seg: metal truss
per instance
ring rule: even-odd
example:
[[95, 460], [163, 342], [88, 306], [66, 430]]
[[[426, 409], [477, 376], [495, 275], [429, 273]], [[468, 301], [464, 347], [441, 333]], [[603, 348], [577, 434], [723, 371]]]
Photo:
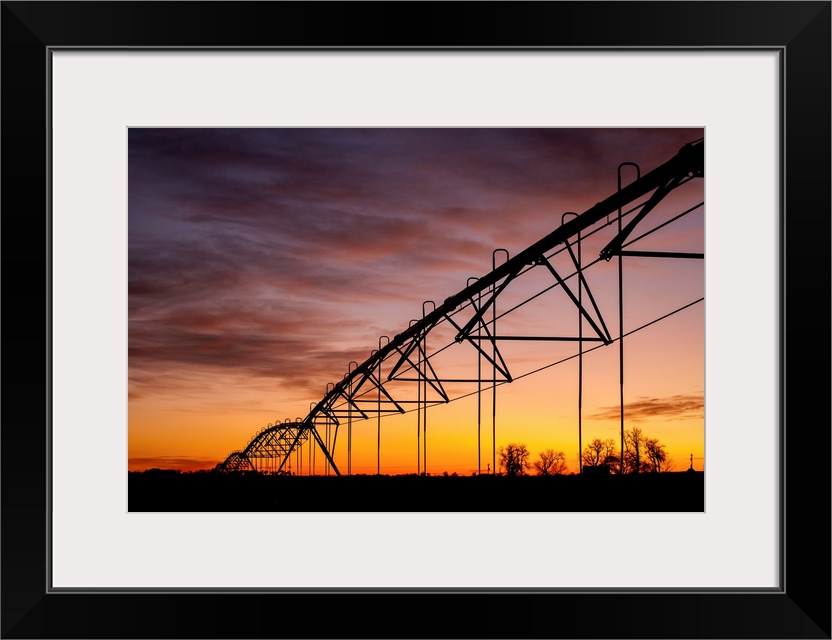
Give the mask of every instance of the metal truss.
[[[282, 423], [270, 424], [255, 435], [243, 451], [236, 451], [229, 455], [227, 459], [216, 467], [216, 471], [229, 472], [254, 471], [264, 473], [283, 473], [286, 466], [291, 464], [290, 459], [290, 454], [309, 440], [310, 434], [320, 439], [314, 429], [309, 429], [305, 423], [299, 420], [293, 421], [288, 420]], [[326, 452], [326, 444], [320, 443]]]
[[250, 459], [241, 451], [233, 451], [226, 459], [226, 460], [216, 466], [215, 471], [231, 473], [249, 472], [256, 471]]
[[[636, 229], [672, 191], [691, 180], [704, 177], [704, 141], [700, 140], [685, 145], [673, 158], [643, 176], [633, 162], [619, 165], [619, 190], [582, 213], [564, 213], [559, 227], [511, 258], [505, 249], [496, 249], [492, 255], [492, 271], [478, 278], [470, 278], [465, 288], [438, 304], [428, 300], [422, 304], [422, 317], [412, 320], [407, 328], [392, 338], [384, 335], [364, 363], [350, 362], [342, 379], [328, 384], [322, 400], [312, 405], [306, 417], [266, 427], [254, 437], [244, 451], [232, 453], [217, 469], [225, 472], [257, 468], [283, 473], [294, 452], [302, 465], [297, 449], [311, 440], [324, 455], [328, 473], [341, 474], [333, 459], [339, 427], [347, 425], [347, 474], [352, 474], [352, 422], [376, 419], [380, 444], [382, 416], [417, 411], [417, 473], [426, 469], [428, 408], [492, 388], [492, 429], [496, 430], [496, 388], [514, 380], [504, 345], [513, 341], [578, 342], [582, 358], [585, 343], [620, 344], [622, 439], [623, 450], [623, 328], [618, 337], [611, 336], [586, 276], [587, 269], [597, 263], [619, 257], [619, 310], [622, 314], [621, 263], [622, 257], [703, 258], [701, 253], [627, 250], [629, 246], [701, 206], [696, 205], [650, 230], [632, 238]], [[523, 335], [498, 330], [498, 323], [522, 306], [552, 290], [563, 291], [560, 301], [578, 313], [578, 332]], [[497, 312], [497, 303], [531, 272], [544, 274], [548, 283], [520, 303]], [[441, 354], [450, 349], [468, 349], [477, 359], [476, 373], [461, 378], [441, 368]], [[582, 264], [581, 243], [595, 233], [617, 224], [617, 232], [592, 263]], [[635, 167], [639, 177], [622, 187], [622, 170], [627, 165]], [[454, 396], [448, 388], [476, 384], [476, 391]], [[490, 469], [494, 472], [497, 463], [494, 449]], [[503, 253], [505, 260], [498, 266], [497, 255]], [[480, 402], [477, 419], [479, 425], [482, 418]], [[584, 324], [591, 330], [585, 336]]]

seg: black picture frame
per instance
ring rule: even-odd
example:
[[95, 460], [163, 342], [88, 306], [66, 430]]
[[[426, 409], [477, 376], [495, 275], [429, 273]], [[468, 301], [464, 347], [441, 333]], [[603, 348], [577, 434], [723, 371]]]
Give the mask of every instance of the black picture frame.
[[[830, 2], [655, 2], [366, 3], [236, 2], [2, 2], [2, 356], [2, 561], [2, 638], [502, 637], [547, 638], [830, 638], [830, 334]], [[53, 592], [49, 587], [49, 331], [49, 87], [50, 51], [61, 47], [92, 48], [439, 48], [489, 49], [562, 48], [646, 49], [691, 48], [706, 50], [766, 49], [779, 51], [783, 81], [781, 134], [783, 194], [781, 265], [781, 481], [781, 587], [773, 590], [575, 591], [516, 590], [361, 590], [290, 592]], [[738, 247], [738, 259], [754, 259], [755, 247]]]

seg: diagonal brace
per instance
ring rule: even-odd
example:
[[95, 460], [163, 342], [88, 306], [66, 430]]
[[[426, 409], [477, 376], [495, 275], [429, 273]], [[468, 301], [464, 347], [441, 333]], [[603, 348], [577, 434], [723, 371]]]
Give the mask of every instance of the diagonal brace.
[[545, 256], [541, 256], [538, 261], [539, 264], [545, 265], [555, 278], [569, 297], [579, 310], [582, 316], [590, 324], [597, 334], [605, 343], [609, 344], [607, 337], [600, 329], [592, 318], [586, 311], [564, 281]]
[[611, 335], [605, 323], [602, 315], [589, 286], [583, 274], [583, 271], [571, 247], [570, 243], [566, 240], [565, 245], [576, 269], [580, 282], [579, 286], [583, 286], [587, 293], [595, 311], [597, 317], [602, 325], [605, 335], [598, 335], [607, 345], [612, 343]]
[[[495, 338], [491, 334], [486, 324], [482, 323], [483, 328], [486, 332], [487, 336], [483, 341], [489, 341], [492, 345], [494, 349], [496, 357], [500, 360], [499, 364], [483, 349], [480, 342], [475, 342], [470, 335], [465, 335], [463, 339], [467, 340], [483, 357], [503, 375], [508, 382], [512, 382], [512, 378], [507, 366], [497, 346]], [[462, 330], [449, 314], [445, 316], [450, 323], [455, 328], [462, 334]]]
[[477, 309], [475, 314], [459, 332], [455, 339], [459, 342], [470, 334], [473, 329], [482, 319], [485, 313], [496, 300], [496, 299], [506, 287], [517, 275], [520, 269], [524, 265], [519, 265], [509, 272], [505, 279], [481, 308]]
[[659, 204], [664, 197], [678, 185], [683, 177], [678, 175], [672, 177], [667, 183], [657, 188], [647, 202], [620, 233], [607, 244], [600, 252], [600, 257], [608, 261], [621, 250], [623, 244], [634, 229], [643, 218]]

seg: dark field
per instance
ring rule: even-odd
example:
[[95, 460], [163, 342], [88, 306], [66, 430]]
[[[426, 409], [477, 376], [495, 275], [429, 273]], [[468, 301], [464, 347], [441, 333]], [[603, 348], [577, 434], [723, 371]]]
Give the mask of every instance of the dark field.
[[253, 512], [272, 511], [295, 512], [704, 512], [704, 473], [692, 472], [593, 477], [587, 476], [441, 476], [269, 476], [252, 474], [180, 473], [172, 471], [129, 472], [128, 485], [128, 511], [185, 512]]

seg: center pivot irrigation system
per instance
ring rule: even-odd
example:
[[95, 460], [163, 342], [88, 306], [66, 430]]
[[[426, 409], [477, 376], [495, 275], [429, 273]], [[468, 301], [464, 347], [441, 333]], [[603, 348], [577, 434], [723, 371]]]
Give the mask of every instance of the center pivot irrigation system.
[[[244, 472], [287, 473], [293, 458], [297, 474], [303, 474], [302, 446], [309, 444], [307, 474], [316, 468], [311, 457], [318, 449], [325, 458], [326, 474], [342, 475], [333, 458], [340, 428], [346, 426], [347, 474], [352, 474], [352, 422], [377, 417], [380, 450], [381, 416], [417, 411], [417, 474], [426, 472], [428, 407], [474, 394], [478, 396], [478, 435], [481, 431], [483, 390], [492, 389], [492, 429], [496, 435], [496, 388], [514, 380], [499, 344], [505, 341], [576, 341], [579, 345], [579, 408], [582, 390], [582, 360], [585, 343], [597, 343], [594, 348], [619, 342], [621, 453], [624, 449], [624, 350], [622, 269], [623, 257], [703, 259], [703, 253], [627, 250], [628, 246], [703, 206], [702, 201], [634, 238], [634, 230], [673, 191], [689, 181], [704, 177], [704, 139], [686, 144], [673, 158], [643, 176], [637, 164], [626, 162], [618, 166], [618, 191], [580, 214], [564, 213], [559, 227], [512, 258], [505, 249], [494, 249], [491, 272], [479, 278], [469, 278], [467, 286], [438, 305], [429, 300], [422, 305], [422, 316], [394, 337], [380, 336], [378, 346], [364, 363], [350, 362], [346, 373], [338, 383], [329, 383], [322, 399], [311, 407], [307, 416], [267, 425], [252, 438], [244, 450], [233, 451], [215, 470], [222, 472]], [[496, 322], [551, 289], [560, 287], [575, 307], [579, 320], [578, 335], [508, 335], [498, 332]], [[588, 267], [618, 257], [619, 336], [611, 336], [583, 273]], [[457, 344], [475, 348], [477, 355], [476, 373], [464, 378], [453, 377], [436, 365], [436, 357]], [[541, 269], [548, 273], [545, 286], [499, 315], [496, 311], [496, 300], [524, 275]], [[616, 235], [602, 247], [599, 257], [588, 264], [581, 263], [581, 242], [596, 232], [611, 227]], [[456, 395], [449, 394], [448, 387], [461, 384], [476, 385], [476, 390]], [[554, 265], [556, 255], [568, 257], [568, 273]], [[622, 187], [622, 174], [627, 167], [637, 178]], [[497, 469], [496, 447], [492, 438], [491, 473]], [[702, 297], [674, 311], [679, 311], [702, 301]], [[576, 294], [567, 281], [576, 277]], [[583, 335], [584, 322], [592, 329], [589, 335]], [[497, 255], [505, 254], [505, 261], [497, 266]], [[433, 336], [430, 353], [427, 337]], [[483, 469], [478, 453], [479, 473]]]

